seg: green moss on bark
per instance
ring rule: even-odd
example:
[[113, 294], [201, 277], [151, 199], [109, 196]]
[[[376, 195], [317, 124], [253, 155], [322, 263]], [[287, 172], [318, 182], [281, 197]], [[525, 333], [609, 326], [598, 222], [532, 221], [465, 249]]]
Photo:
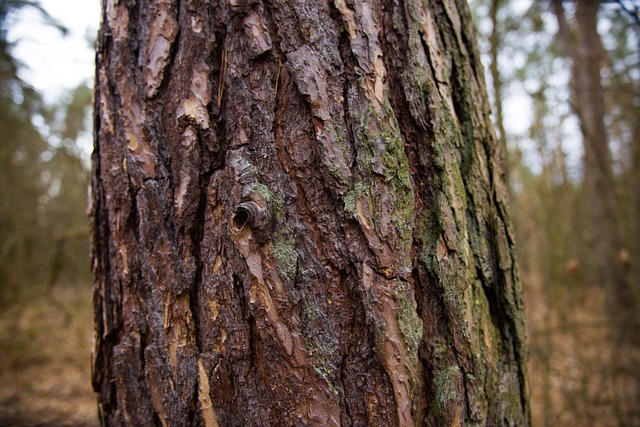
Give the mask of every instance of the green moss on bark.
[[[311, 359], [314, 370], [325, 380], [330, 390], [335, 394], [339, 393], [336, 388], [334, 382], [338, 374], [338, 365], [333, 361], [339, 350], [337, 340], [318, 329], [304, 333], [306, 342], [307, 352]], [[307, 323], [314, 325], [322, 322], [325, 315], [321, 310], [319, 306], [313, 302], [307, 301], [304, 305], [304, 309]]]
[[295, 276], [299, 255], [295, 248], [295, 241], [293, 237], [285, 231], [281, 231], [273, 234], [272, 241], [272, 252], [275, 259], [278, 271], [283, 278], [289, 280], [294, 278]]
[[[415, 200], [407, 156], [404, 150], [403, 140], [398, 130], [398, 124], [388, 99], [384, 100], [382, 114], [376, 112], [372, 106], [367, 107], [356, 119], [363, 145], [358, 151], [358, 165], [361, 170], [360, 177], [346, 194], [344, 200], [346, 210], [356, 216], [356, 201], [365, 198], [370, 208], [376, 232], [383, 238], [389, 241], [389, 236], [385, 234], [383, 224], [390, 220], [398, 234], [398, 239], [390, 239], [398, 253], [408, 253], [411, 247], [414, 218]], [[406, 257], [408, 264], [410, 257]]]
[[[406, 284], [399, 284], [397, 290], [397, 297], [399, 308], [397, 318], [400, 329], [405, 341], [408, 354], [413, 359], [415, 358], [414, 362], [417, 366], [418, 350], [423, 334], [423, 323], [417, 313], [415, 300], [408, 285]], [[416, 366], [413, 366], [413, 370], [416, 371]]]
[[249, 190], [257, 194], [265, 201], [270, 205], [272, 213], [276, 219], [282, 219], [284, 216], [283, 207], [284, 209], [284, 201], [281, 196], [275, 194], [270, 190], [268, 186], [258, 181], [253, 183], [249, 186]]

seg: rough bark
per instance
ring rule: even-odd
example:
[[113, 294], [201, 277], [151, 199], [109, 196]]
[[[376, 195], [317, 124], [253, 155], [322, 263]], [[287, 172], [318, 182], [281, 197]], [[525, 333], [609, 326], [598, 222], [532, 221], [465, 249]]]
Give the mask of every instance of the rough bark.
[[106, 0], [98, 43], [92, 221], [96, 327], [93, 380], [104, 425], [369, 425], [373, 426], [446, 425], [528, 425], [523, 310], [496, 138], [490, 124], [487, 97], [467, 4], [463, 1], [387, 1], [231, 0], [227, 3], [186, 0], [142, 1]]

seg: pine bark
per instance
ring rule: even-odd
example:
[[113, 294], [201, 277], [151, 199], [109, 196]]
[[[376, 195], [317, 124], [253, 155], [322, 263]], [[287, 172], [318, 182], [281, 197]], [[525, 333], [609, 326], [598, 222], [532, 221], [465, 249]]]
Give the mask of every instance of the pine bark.
[[98, 43], [91, 217], [93, 240], [95, 338], [93, 379], [103, 425], [227, 426], [268, 425], [376, 426], [443, 425], [528, 425], [528, 408], [525, 390], [526, 347], [522, 305], [497, 140], [490, 124], [487, 94], [466, 1], [391, 1], [231, 0], [227, 2], [188, 0], [105, 0]]

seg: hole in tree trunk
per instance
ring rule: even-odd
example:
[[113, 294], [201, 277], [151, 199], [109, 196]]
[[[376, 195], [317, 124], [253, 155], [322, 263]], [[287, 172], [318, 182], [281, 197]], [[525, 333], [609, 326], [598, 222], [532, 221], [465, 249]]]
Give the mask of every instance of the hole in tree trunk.
[[259, 225], [261, 219], [265, 214], [259, 205], [252, 201], [246, 202], [240, 203], [236, 208], [231, 219], [231, 229], [232, 233], [236, 234], [248, 227], [253, 228]]
[[236, 210], [232, 219], [234, 227], [239, 230], [243, 229], [245, 225], [251, 226], [252, 221], [253, 222], [252, 214], [246, 207], [240, 206]]

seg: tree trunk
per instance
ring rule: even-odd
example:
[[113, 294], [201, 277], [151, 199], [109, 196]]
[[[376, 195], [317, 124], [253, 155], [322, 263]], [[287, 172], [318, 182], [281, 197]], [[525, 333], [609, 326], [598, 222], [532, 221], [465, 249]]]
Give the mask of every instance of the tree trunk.
[[500, 145], [503, 167], [507, 175], [511, 165], [509, 159], [509, 151], [507, 145], [507, 139], [506, 130], [504, 125], [503, 100], [503, 80], [500, 72], [499, 59], [499, 53], [502, 49], [501, 42], [506, 33], [506, 30], [500, 28], [501, 24], [498, 15], [505, 2], [504, 0], [492, 0], [490, 4], [490, 10], [489, 15], [492, 25], [492, 30], [489, 36], [491, 62], [489, 67], [493, 92], [495, 111], [494, 115], [495, 119], [495, 123], [498, 133], [498, 140]]
[[[619, 256], [623, 249], [612, 157], [605, 124], [605, 99], [601, 76], [601, 72], [606, 58], [606, 54], [597, 30], [597, 14], [601, 0], [588, 0], [576, 2], [575, 21], [575, 34], [571, 33], [571, 28], [565, 16], [562, 0], [552, 0], [558, 23], [558, 33], [565, 52], [572, 62], [572, 77], [573, 109], [578, 117], [582, 134], [584, 151], [584, 184], [586, 195], [585, 208], [589, 225], [585, 231], [587, 239], [593, 255], [589, 261], [590, 272], [601, 284], [610, 287], [612, 311], [614, 315], [633, 322], [637, 308], [636, 300], [628, 276], [628, 266], [620, 261]], [[638, 334], [628, 333], [630, 337]]]
[[521, 298], [496, 137], [490, 124], [487, 96], [466, 1], [346, 2], [231, 0], [227, 3], [181, 0], [148, 1], [106, 0], [98, 43], [92, 219], [96, 329], [93, 378], [103, 425], [323, 425], [407, 426], [412, 425], [528, 425], [528, 408], [525, 392], [525, 336]]

